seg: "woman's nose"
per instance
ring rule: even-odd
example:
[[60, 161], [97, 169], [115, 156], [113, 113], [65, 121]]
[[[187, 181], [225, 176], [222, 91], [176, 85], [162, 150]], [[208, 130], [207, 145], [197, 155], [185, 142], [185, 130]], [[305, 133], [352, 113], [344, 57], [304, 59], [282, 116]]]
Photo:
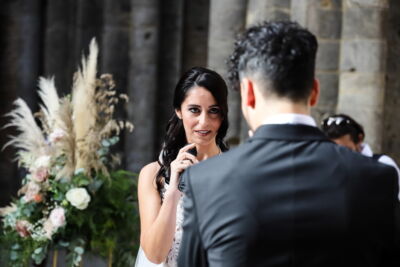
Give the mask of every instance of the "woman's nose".
[[202, 125], [206, 125], [208, 120], [208, 117], [206, 112], [202, 112], [199, 117], [199, 124]]

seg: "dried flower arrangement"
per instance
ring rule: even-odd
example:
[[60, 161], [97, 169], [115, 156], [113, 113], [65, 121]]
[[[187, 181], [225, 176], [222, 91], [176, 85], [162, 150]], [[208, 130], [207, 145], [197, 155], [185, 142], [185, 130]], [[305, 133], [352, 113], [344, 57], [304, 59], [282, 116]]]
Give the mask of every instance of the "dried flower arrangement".
[[97, 65], [98, 47], [94, 39], [90, 43], [89, 58], [83, 57], [81, 69], [75, 72], [71, 95], [59, 98], [53, 79], [39, 78], [39, 95], [42, 101], [39, 112], [33, 115], [26, 103], [21, 98], [15, 101], [16, 108], [7, 115], [12, 119], [6, 127], [16, 127], [19, 132], [18, 136], [13, 136], [6, 146], [13, 145], [18, 149], [17, 160], [20, 166], [28, 171], [22, 182], [22, 186], [18, 193], [19, 197], [8, 207], [0, 209], [0, 214], [3, 218], [1, 238], [2, 244], [8, 244], [10, 266], [27, 266], [32, 259], [37, 265], [46, 258], [49, 250], [65, 249], [68, 253], [67, 260], [68, 266], [79, 266], [83, 255], [87, 251], [106, 257], [113, 266], [127, 266], [132, 263], [138, 246], [137, 201], [135, 197], [136, 180], [133, 174], [123, 170], [117, 170], [117, 159], [110, 151], [111, 146], [118, 142], [118, 136], [123, 128], [132, 131], [133, 125], [127, 121], [114, 119], [114, 107], [122, 101], [127, 102], [129, 97], [117, 93], [111, 74], [105, 74], [97, 78]]

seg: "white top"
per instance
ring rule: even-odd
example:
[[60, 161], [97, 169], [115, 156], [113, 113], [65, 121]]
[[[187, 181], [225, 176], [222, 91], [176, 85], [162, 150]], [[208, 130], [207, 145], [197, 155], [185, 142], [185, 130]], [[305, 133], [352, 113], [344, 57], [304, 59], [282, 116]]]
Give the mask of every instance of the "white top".
[[[183, 198], [181, 197], [179, 201], [177, 206], [176, 217], [176, 222], [175, 233], [172, 245], [167, 257], [166, 261], [160, 264], [155, 264], [151, 262], [146, 256], [142, 248], [139, 249], [136, 260], [135, 267], [177, 267], [177, 260], [181, 241], [183, 232], [182, 226], [183, 222]], [[164, 194], [169, 185], [165, 183], [161, 193], [162, 200], [164, 198]]]
[[263, 125], [270, 124], [300, 124], [305, 125], [312, 126], [316, 127], [317, 125], [315, 121], [311, 116], [302, 114], [292, 113], [282, 113], [269, 117], [263, 121]]
[[[381, 155], [377, 161], [387, 165], [393, 166], [396, 170], [398, 175], [399, 181], [399, 186], [400, 184], [400, 170], [399, 168], [393, 159], [386, 155]], [[361, 145], [362, 151], [361, 149], [361, 154], [368, 157], [372, 157], [373, 156], [373, 152], [369, 145], [366, 143], [362, 143]], [[398, 197], [400, 200], [400, 187]]]

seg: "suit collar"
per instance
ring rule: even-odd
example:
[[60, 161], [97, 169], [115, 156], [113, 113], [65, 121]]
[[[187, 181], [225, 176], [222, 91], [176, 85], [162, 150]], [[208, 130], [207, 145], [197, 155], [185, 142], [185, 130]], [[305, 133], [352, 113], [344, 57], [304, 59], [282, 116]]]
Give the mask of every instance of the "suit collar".
[[257, 139], [264, 139], [287, 140], [311, 140], [330, 141], [324, 134], [323, 132], [316, 127], [306, 125], [296, 124], [266, 124], [268, 125], [263, 125], [258, 128], [255, 132], [252, 138], [249, 139], [249, 141]]

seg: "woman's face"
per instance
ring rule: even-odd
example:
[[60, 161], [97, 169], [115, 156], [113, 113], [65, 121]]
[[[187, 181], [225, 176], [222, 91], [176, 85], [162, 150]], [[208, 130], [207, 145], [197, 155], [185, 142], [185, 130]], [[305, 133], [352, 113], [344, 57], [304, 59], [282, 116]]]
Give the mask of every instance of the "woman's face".
[[344, 146], [352, 150], [357, 152], [361, 152], [361, 143], [363, 142], [359, 142], [357, 145], [352, 139], [350, 134], [346, 134], [338, 138], [332, 139], [332, 141], [339, 145], [340, 145]]
[[215, 141], [215, 139], [222, 122], [222, 110], [211, 93], [203, 87], [195, 86], [187, 91], [186, 97], [182, 103], [180, 110], [176, 110], [177, 116], [182, 119], [188, 143], [194, 143], [200, 145], [207, 145]]

